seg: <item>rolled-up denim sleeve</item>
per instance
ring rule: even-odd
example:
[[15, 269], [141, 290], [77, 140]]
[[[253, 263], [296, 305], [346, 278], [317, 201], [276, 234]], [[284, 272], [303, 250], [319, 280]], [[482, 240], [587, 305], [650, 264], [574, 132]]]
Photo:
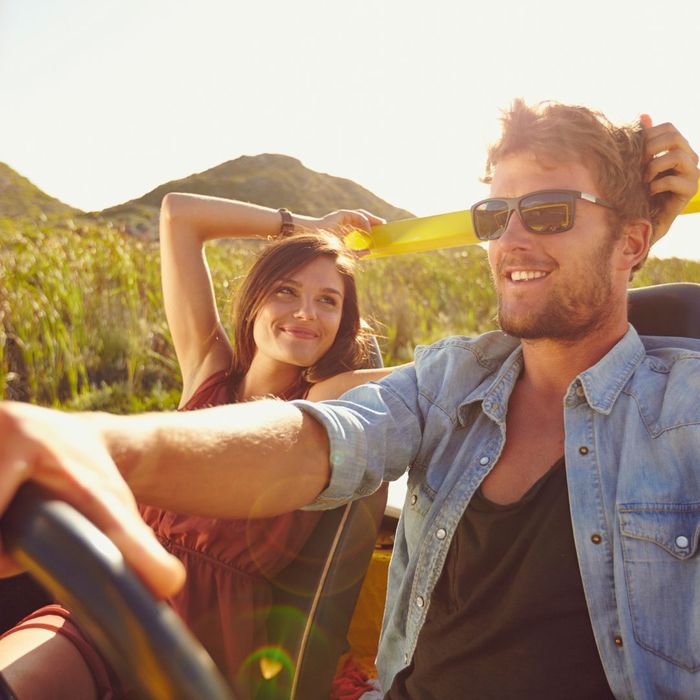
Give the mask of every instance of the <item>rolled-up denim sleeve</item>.
[[414, 367], [405, 367], [396, 371], [380, 382], [367, 384], [354, 388], [337, 400], [315, 403], [303, 400], [293, 401], [296, 406], [319, 421], [329, 436], [331, 477], [329, 485], [307, 509], [321, 509], [335, 507], [345, 502], [372, 494], [382, 482], [398, 479], [411, 463], [419, 449], [422, 431]]

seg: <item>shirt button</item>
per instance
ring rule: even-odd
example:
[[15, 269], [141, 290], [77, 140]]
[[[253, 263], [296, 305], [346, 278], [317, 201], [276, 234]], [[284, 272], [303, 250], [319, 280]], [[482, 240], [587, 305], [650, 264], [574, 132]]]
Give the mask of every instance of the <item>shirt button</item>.
[[623, 642], [622, 637], [618, 635], [614, 637], [614, 643], [617, 647], [621, 647], [623, 646]]
[[579, 451], [580, 454], [585, 456], [586, 455], [590, 452], [589, 451], [588, 447], [584, 446], [580, 446], [578, 451]]
[[689, 544], [689, 539], [685, 536], [681, 535], [677, 537], [676, 536], [675, 542], [676, 546], [681, 549], [685, 549], [688, 548]]
[[579, 384], [577, 386], [575, 391], [576, 395], [580, 398], [584, 397], [585, 393], [583, 387]]
[[481, 465], [485, 465], [489, 463], [489, 458], [485, 456], [482, 456], [479, 461], [479, 462]]
[[445, 529], [441, 528], [437, 530], [436, 535], [437, 539], [442, 540], [446, 539], [445, 538], [447, 533]]
[[403, 659], [404, 657], [404, 664], [408, 665], [409, 657], [407, 653], [405, 653]]
[[421, 596], [417, 596], [416, 600], [416, 604], [418, 608], [423, 608], [425, 604], [425, 599]]
[[416, 494], [413, 494], [411, 497], [410, 501], [411, 505], [415, 505], [417, 502], [418, 498]]
[[591, 540], [594, 544], [598, 545], [602, 542], [602, 538], [600, 534], [596, 533], [591, 536]]

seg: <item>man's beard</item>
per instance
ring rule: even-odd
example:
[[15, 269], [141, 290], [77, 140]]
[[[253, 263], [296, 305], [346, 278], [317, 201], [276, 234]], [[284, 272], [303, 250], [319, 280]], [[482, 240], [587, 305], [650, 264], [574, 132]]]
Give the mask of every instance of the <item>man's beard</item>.
[[497, 287], [498, 301], [498, 322], [502, 331], [510, 335], [524, 340], [547, 339], [577, 341], [605, 325], [612, 312], [613, 289], [609, 258], [616, 241], [615, 236], [610, 232], [597, 251], [591, 253], [588, 263], [580, 268], [578, 274], [580, 284], [561, 285], [553, 290], [552, 294], [536, 309], [525, 313], [509, 313]]

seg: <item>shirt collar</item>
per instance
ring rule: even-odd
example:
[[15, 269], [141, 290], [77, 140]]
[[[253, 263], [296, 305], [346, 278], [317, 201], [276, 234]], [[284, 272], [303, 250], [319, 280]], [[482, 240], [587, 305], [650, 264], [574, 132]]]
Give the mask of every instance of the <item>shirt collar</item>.
[[[569, 388], [569, 393], [574, 391], [579, 382], [583, 389], [585, 397], [592, 409], [606, 415], [610, 413], [615, 402], [621, 391], [645, 356], [645, 349], [638, 335], [632, 326], [628, 324], [628, 330], [621, 340], [602, 358], [594, 365], [578, 375]], [[475, 402], [481, 402], [483, 412], [495, 421], [501, 423], [505, 421], [509, 397], [523, 368], [522, 346], [518, 345], [501, 365], [495, 376], [489, 375], [465, 397], [458, 407], [458, 416], [461, 426], [468, 424], [470, 408]]]
[[476, 387], [471, 391], [459, 406], [458, 413], [460, 424], [464, 427], [469, 421], [469, 412], [472, 405], [477, 402], [481, 402], [483, 412], [499, 424], [505, 421], [506, 414], [509, 397], [522, 370], [523, 365], [522, 348], [519, 342], [513, 351], [508, 355], [499, 368], [495, 376], [489, 375]]
[[628, 330], [621, 340], [597, 363], [577, 376], [583, 388], [586, 399], [591, 407], [595, 410], [606, 415], [610, 413], [620, 393], [644, 358], [645, 354], [645, 349], [636, 331], [632, 326], [628, 324]]

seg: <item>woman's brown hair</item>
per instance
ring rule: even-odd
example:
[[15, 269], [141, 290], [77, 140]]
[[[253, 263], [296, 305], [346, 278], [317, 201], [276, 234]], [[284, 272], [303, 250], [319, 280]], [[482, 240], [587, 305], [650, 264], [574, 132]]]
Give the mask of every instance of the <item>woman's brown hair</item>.
[[244, 280], [238, 292], [232, 316], [233, 332], [233, 350], [232, 373], [233, 381], [239, 382], [250, 367], [256, 350], [253, 334], [253, 326], [259, 310], [280, 280], [287, 278], [303, 267], [322, 256], [332, 260], [343, 281], [344, 291], [342, 314], [338, 332], [332, 345], [316, 364], [304, 370], [304, 379], [312, 384], [335, 375], [341, 372], [366, 367], [370, 355], [371, 329], [360, 317], [356, 285], [354, 273], [355, 261], [337, 237], [331, 233], [319, 232], [300, 234], [272, 243], [263, 250]]

